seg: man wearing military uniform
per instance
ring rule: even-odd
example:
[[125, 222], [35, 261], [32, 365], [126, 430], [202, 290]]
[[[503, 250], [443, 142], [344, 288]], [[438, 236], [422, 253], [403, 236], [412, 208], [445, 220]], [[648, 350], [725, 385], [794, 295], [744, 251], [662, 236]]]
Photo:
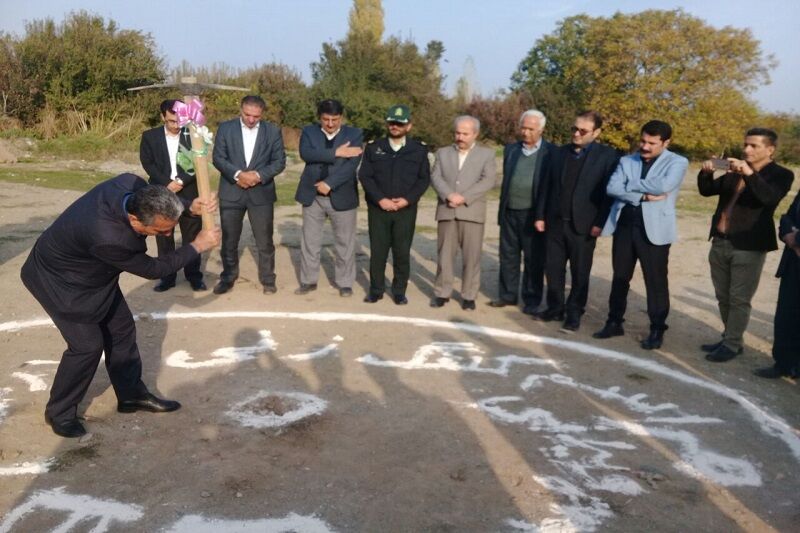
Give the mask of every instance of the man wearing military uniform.
[[393, 269], [392, 296], [396, 305], [407, 305], [406, 290], [410, 273], [410, 251], [416, 224], [417, 204], [430, 183], [430, 168], [427, 145], [407, 136], [412, 127], [410, 111], [406, 105], [395, 105], [389, 109], [386, 118], [388, 136], [368, 144], [365, 150], [359, 174], [368, 206], [368, 223], [371, 253], [370, 260], [370, 289], [364, 301], [372, 304], [382, 299], [385, 289], [385, 267], [390, 249], [393, 257]]

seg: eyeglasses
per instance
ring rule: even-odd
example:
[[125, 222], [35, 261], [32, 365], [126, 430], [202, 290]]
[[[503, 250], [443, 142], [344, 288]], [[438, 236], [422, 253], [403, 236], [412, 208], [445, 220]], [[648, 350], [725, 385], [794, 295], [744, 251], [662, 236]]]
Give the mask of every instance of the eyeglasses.
[[386, 123], [389, 125], [387, 126], [404, 127], [408, 124], [403, 122], [390, 121]]
[[590, 133], [595, 130], [588, 130], [576, 127], [577, 126], [572, 126], [571, 129], [572, 133], [579, 133], [581, 137], [582, 136], [588, 135]]

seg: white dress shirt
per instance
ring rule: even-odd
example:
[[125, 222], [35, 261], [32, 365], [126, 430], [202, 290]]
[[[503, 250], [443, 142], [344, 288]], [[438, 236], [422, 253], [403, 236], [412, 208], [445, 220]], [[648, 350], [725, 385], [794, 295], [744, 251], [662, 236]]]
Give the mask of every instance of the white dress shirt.
[[174, 181], [177, 180], [177, 153], [179, 149], [179, 145], [180, 133], [174, 135], [170, 134], [165, 126], [164, 130], [168, 152], [170, 160], [170, 179]]

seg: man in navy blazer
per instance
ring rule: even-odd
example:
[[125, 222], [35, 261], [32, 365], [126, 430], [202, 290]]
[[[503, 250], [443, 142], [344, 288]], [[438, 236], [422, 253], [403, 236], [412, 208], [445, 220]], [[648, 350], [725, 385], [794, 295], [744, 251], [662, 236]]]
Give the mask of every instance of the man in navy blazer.
[[275, 125], [262, 119], [266, 104], [260, 96], [248, 95], [241, 100], [240, 117], [220, 124], [214, 144], [213, 155], [213, 164], [220, 172], [219, 203], [222, 233], [221, 255], [223, 268], [218, 284], [214, 288], [214, 294], [222, 294], [230, 291], [239, 274], [239, 254], [238, 247], [245, 213], [247, 213], [258, 251], [258, 275], [265, 295], [276, 293], [275, 254], [273, 230], [274, 203], [277, 199], [274, 178], [283, 171], [286, 165], [286, 157], [280, 129]]
[[316, 289], [319, 275], [323, 225], [326, 219], [330, 218], [334, 236], [335, 266], [335, 283], [342, 297], [353, 296], [352, 288], [356, 275], [355, 251], [356, 243], [356, 216], [359, 203], [356, 174], [362, 152], [363, 135], [360, 129], [342, 124], [344, 108], [340, 101], [327, 99], [319, 102], [317, 109], [319, 124], [306, 126], [302, 131], [299, 148], [300, 156], [306, 164], [300, 178], [295, 198], [303, 207], [303, 221], [301, 245], [300, 287], [294, 292], [300, 296]]
[[614, 200], [602, 235], [614, 234], [612, 253], [613, 276], [607, 321], [604, 327], [592, 336], [602, 339], [624, 334], [623, 325], [629, 288], [637, 260], [641, 265], [647, 293], [647, 309], [650, 322], [650, 334], [640, 345], [645, 349], [657, 349], [662, 345], [664, 332], [667, 328], [666, 321], [669, 312], [668, 263], [670, 245], [677, 239], [675, 207], [678, 193], [688, 167], [688, 159], [667, 150], [672, 134], [672, 127], [664, 121], [652, 120], [642, 126], [638, 153], [623, 157], [609, 180], [606, 191]]
[[[26, 287], [45, 309], [67, 344], [53, 382], [44, 418], [58, 436], [73, 438], [87, 433], [77, 417], [77, 409], [88, 389], [103, 353], [107, 370], [118, 401], [118, 411], [128, 413], [137, 411], [168, 412], [180, 408], [179, 402], [158, 398], [149, 392], [141, 378], [142, 363], [136, 340], [136, 329], [133, 317], [118, 284], [122, 271], [150, 279], [159, 279], [176, 272], [219, 243], [219, 229], [202, 230], [193, 241], [172, 252], [154, 258], [147, 255], [146, 237], [152, 235], [169, 235], [189, 203], [161, 186], [152, 186], [133, 174], [122, 174], [95, 187], [68, 207], [37, 240], [21, 270], [21, 279]], [[202, 205], [197, 197], [191, 204], [190, 211], [198, 216]], [[217, 207], [212, 203], [206, 206], [213, 211]]]
[[[567, 331], [577, 331], [588, 300], [590, 277], [596, 241], [601, 232], [610, 211], [612, 200], [606, 193], [606, 186], [619, 161], [619, 156], [613, 148], [595, 142], [600, 135], [603, 122], [602, 116], [597, 111], [587, 110], [577, 114], [572, 130], [572, 142], [561, 147], [552, 154], [549, 174], [542, 184], [537, 204], [535, 225], [538, 231], [547, 230], [546, 276], [547, 280], [547, 310], [534, 316], [543, 321], [564, 320], [563, 329]], [[565, 304], [565, 270], [569, 260], [571, 277], [571, 290]]]
[[[177, 100], [170, 99], [162, 101], [159, 108], [164, 125], [144, 131], [140, 143], [140, 161], [149, 178], [149, 183], [164, 186], [184, 200], [191, 201], [199, 196], [195, 176], [189, 174], [177, 164], [177, 154], [181, 146], [187, 149], [192, 149], [187, 129], [180, 127], [176, 116], [172, 109]], [[179, 220], [182, 240], [187, 243], [193, 241], [202, 227], [202, 219], [184, 213]], [[184, 269], [184, 274], [194, 291], [207, 290], [200, 267], [200, 256], [196, 260], [189, 263]], [[170, 253], [175, 250], [174, 233], [168, 236], [156, 235], [156, 243], [159, 256]], [[161, 279], [153, 289], [157, 292], [162, 292], [176, 286], [176, 273], [172, 273]]]

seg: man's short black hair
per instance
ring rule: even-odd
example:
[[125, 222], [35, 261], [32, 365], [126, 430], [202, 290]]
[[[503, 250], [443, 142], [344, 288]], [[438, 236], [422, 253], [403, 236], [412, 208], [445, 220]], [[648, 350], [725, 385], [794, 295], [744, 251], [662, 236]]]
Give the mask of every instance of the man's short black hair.
[[165, 116], [167, 111], [171, 112], [176, 102], [182, 102], [182, 100], [176, 99], [166, 99], [161, 102], [160, 107], [161, 116]]
[[746, 132], [745, 136], [759, 136], [763, 137], [766, 143], [770, 146], [777, 146], [778, 137], [777, 133], [773, 129], [759, 127], [755, 127], [750, 129]]
[[257, 95], [248, 95], [241, 99], [240, 107], [244, 107], [246, 105], [254, 105], [260, 107], [262, 111], [266, 108], [266, 103], [263, 98]]
[[149, 185], [139, 189], [132, 194], [129, 199], [126, 206], [127, 212], [137, 217], [142, 224], [148, 226], [154, 223], [155, 219], [159, 215], [167, 219], [174, 221], [178, 220], [185, 208], [181, 201], [174, 193], [163, 186], [159, 185]]
[[599, 112], [592, 110], [584, 110], [577, 113], [576, 118], [580, 118], [592, 121], [594, 125], [594, 129], [598, 129], [602, 127], [603, 121], [603, 117]]
[[317, 108], [317, 117], [321, 117], [322, 114], [334, 115], [335, 116], [339, 115], [343, 115], [344, 111], [344, 107], [340, 101], [332, 99], [326, 99], [319, 102]]
[[641, 134], [646, 134], [652, 136], [659, 136], [662, 141], [666, 141], [672, 138], [672, 127], [666, 122], [658, 120], [651, 120], [644, 125], [641, 129]]

